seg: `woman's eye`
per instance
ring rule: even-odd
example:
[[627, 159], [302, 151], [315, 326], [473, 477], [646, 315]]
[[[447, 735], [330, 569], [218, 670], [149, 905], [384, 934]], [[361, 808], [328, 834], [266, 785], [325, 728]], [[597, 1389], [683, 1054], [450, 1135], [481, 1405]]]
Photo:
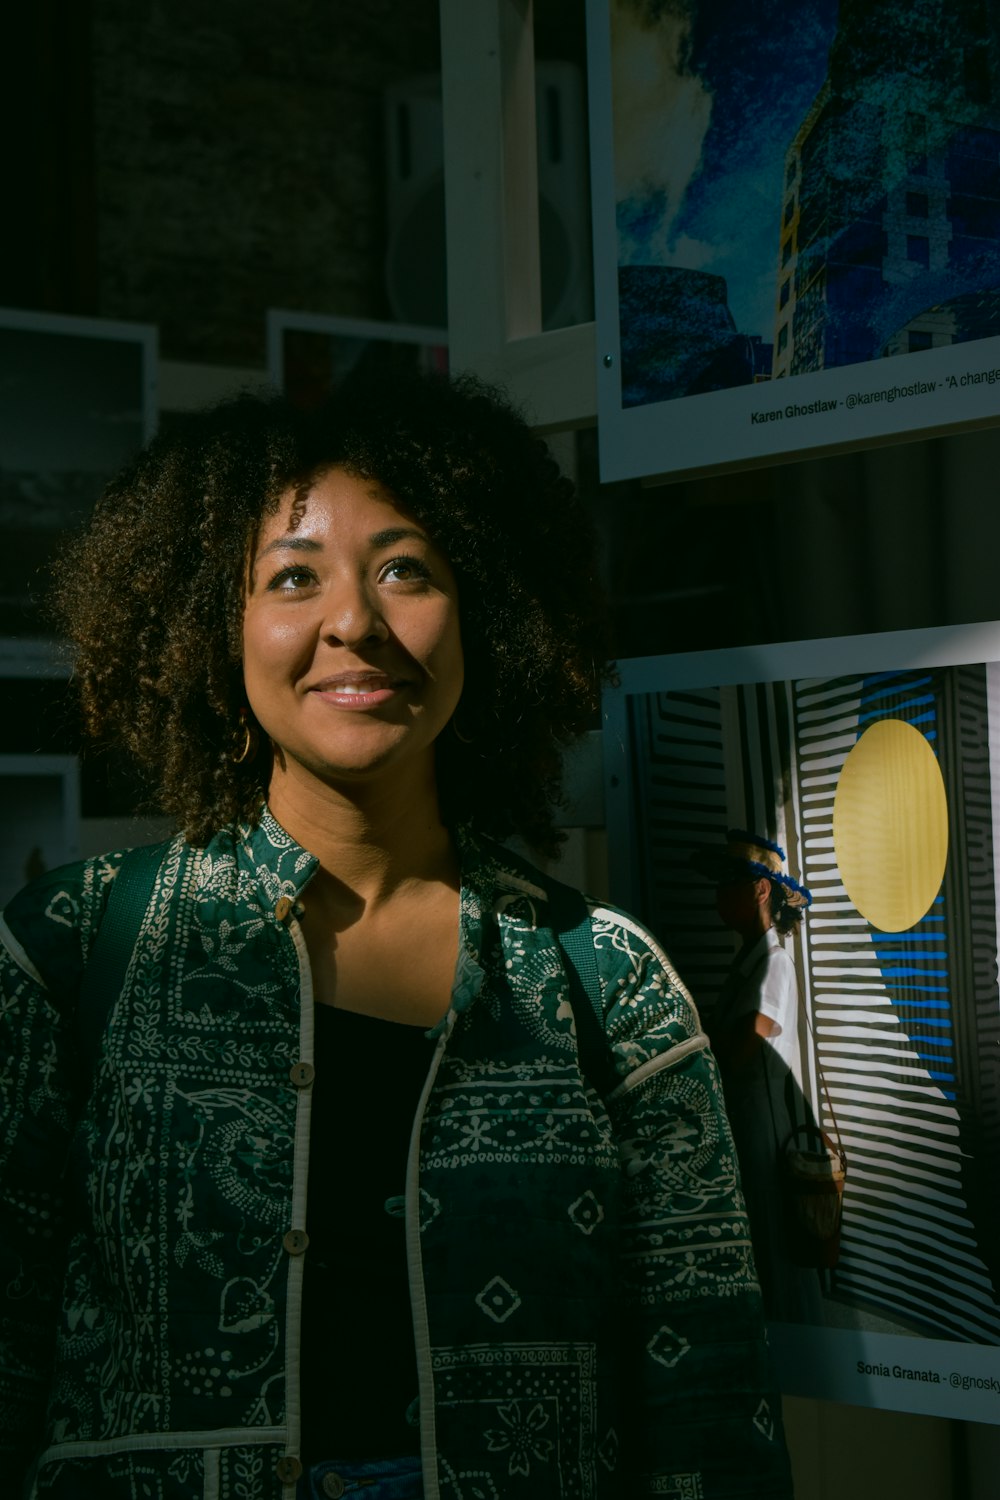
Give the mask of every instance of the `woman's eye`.
[[315, 576], [311, 569], [298, 566], [290, 566], [279, 571], [270, 582], [268, 586], [269, 590], [275, 592], [293, 592], [309, 586], [314, 582]]
[[419, 559], [414, 557], [407, 556], [393, 559], [382, 568], [380, 577], [383, 581], [394, 582], [411, 582], [417, 580], [427, 580], [430, 576], [430, 571], [426, 564]]

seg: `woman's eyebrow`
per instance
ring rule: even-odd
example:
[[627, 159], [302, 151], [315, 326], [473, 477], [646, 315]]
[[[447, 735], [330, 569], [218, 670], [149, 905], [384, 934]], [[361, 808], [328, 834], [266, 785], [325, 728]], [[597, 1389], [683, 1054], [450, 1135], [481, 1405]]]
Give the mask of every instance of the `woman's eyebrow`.
[[428, 538], [425, 533], [416, 528], [408, 527], [382, 529], [369, 537], [369, 542], [373, 549], [377, 549], [393, 545], [399, 541], [409, 537], [426, 542]]
[[260, 549], [257, 556], [262, 557], [277, 551], [317, 552], [323, 550], [323, 544], [316, 540], [304, 537], [298, 537], [293, 534], [289, 534], [277, 538]]

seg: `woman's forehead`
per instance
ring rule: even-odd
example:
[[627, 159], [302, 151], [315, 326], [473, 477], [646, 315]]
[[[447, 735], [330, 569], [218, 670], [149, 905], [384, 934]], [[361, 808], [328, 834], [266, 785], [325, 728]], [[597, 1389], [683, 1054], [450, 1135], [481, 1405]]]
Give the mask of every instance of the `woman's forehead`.
[[429, 531], [408, 506], [404, 504], [377, 478], [357, 474], [342, 466], [334, 465], [284, 487], [260, 519], [255, 538], [255, 550], [278, 537], [301, 533], [318, 534], [333, 541], [372, 538], [399, 527], [429, 538]]

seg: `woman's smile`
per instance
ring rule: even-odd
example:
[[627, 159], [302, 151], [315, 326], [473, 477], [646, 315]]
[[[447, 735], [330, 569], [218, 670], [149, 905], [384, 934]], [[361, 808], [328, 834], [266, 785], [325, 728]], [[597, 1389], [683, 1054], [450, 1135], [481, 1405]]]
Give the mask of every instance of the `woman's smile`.
[[337, 468], [322, 474], [307, 491], [290, 490], [262, 526], [249, 573], [243, 628], [244, 681], [250, 708], [275, 747], [275, 775], [318, 777], [326, 783], [367, 777], [399, 762], [433, 765], [433, 743], [453, 713], [462, 689], [463, 667], [456, 582], [450, 564], [416, 520], [401, 510], [384, 487]]
[[407, 686], [406, 680], [401, 678], [395, 680], [383, 673], [346, 672], [324, 680], [308, 689], [318, 695], [325, 702], [347, 709], [369, 709], [390, 701]]

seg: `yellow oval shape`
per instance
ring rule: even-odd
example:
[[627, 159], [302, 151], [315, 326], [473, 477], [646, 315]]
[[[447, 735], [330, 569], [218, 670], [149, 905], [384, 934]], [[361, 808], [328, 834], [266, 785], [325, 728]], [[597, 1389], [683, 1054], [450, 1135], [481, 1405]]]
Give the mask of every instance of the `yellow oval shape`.
[[834, 850], [845, 889], [855, 907], [874, 927], [887, 932], [903, 932], [921, 920], [939, 893], [948, 853], [948, 810], [946, 793], [938, 762], [927, 740], [913, 725], [895, 718], [872, 723], [846, 757], [835, 795], [833, 815]]

